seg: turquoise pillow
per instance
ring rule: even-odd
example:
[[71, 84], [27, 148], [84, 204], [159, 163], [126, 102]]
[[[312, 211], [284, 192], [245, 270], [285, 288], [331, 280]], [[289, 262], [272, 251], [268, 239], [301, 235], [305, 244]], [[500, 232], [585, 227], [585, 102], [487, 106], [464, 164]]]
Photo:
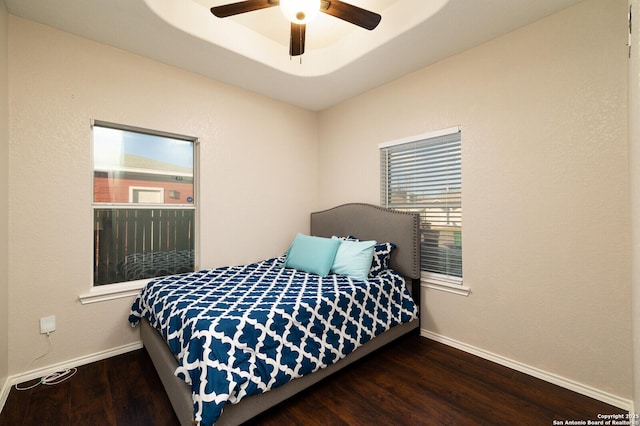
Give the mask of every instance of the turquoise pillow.
[[330, 271], [333, 264], [340, 241], [327, 238], [310, 236], [298, 233], [288, 250], [285, 262], [283, 267], [293, 268], [305, 272], [313, 273], [322, 276], [326, 276]]
[[376, 241], [357, 241], [343, 240], [338, 249], [330, 272], [350, 277], [354, 279], [363, 281], [367, 279], [371, 267]]

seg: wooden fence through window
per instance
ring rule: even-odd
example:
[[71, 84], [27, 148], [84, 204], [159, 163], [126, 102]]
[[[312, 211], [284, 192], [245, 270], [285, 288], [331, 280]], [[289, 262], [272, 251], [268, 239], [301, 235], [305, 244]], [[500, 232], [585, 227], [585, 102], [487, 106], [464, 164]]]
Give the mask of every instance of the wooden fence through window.
[[125, 208], [94, 209], [94, 286], [194, 271], [194, 229], [195, 211], [191, 209], [147, 209]]

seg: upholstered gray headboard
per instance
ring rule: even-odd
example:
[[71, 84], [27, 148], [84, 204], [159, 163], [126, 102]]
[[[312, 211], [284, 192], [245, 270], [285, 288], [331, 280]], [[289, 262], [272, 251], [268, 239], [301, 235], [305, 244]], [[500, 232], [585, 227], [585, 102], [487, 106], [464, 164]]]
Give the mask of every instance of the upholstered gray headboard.
[[379, 242], [392, 242], [397, 246], [391, 255], [390, 267], [407, 277], [416, 279], [420, 278], [419, 215], [415, 213], [399, 212], [368, 204], [359, 203], [343, 204], [327, 210], [311, 213], [311, 235], [326, 237], [352, 235], [361, 240], [375, 240]]

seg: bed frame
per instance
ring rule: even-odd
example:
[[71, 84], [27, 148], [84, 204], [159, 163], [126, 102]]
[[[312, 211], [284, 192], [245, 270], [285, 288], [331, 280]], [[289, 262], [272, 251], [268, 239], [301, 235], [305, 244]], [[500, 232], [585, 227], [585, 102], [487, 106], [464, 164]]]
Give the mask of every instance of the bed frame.
[[[420, 278], [419, 218], [417, 214], [393, 211], [369, 204], [352, 203], [339, 206], [319, 212], [311, 213], [311, 234], [324, 237], [352, 235], [362, 240], [375, 240], [379, 242], [393, 242], [398, 247], [392, 252], [390, 267], [404, 275], [412, 286], [412, 296], [419, 306], [419, 284], [412, 281]], [[274, 406], [395, 339], [419, 327], [419, 319], [394, 327], [369, 341], [346, 357], [334, 364], [311, 374], [297, 379], [263, 394], [255, 395], [245, 398], [239, 404], [227, 404], [215, 426], [237, 425], [244, 422]], [[141, 339], [153, 362], [176, 414], [182, 426], [193, 425], [193, 403], [190, 386], [174, 375], [177, 365], [176, 359], [159, 333], [145, 319], [141, 323]]]

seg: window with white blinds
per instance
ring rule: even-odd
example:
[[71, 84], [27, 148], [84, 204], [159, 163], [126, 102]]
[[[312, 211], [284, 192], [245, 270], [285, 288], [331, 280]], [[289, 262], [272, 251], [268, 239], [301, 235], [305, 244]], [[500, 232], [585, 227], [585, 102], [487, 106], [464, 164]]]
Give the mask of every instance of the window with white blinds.
[[462, 178], [461, 133], [458, 127], [381, 145], [381, 204], [386, 207], [404, 211], [419, 212], [421, 219], [421, 269], [425, 278], [449, 284], [462, 285]]

